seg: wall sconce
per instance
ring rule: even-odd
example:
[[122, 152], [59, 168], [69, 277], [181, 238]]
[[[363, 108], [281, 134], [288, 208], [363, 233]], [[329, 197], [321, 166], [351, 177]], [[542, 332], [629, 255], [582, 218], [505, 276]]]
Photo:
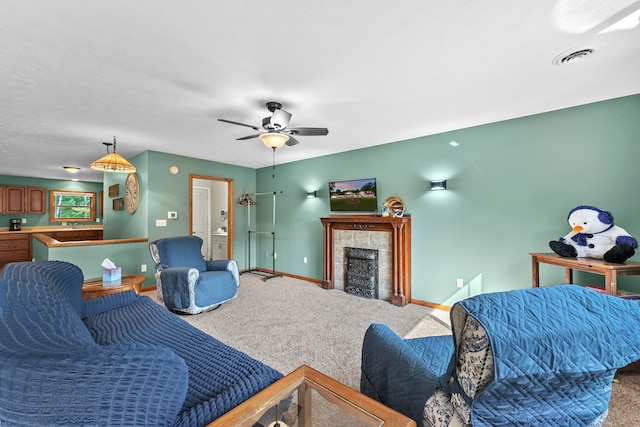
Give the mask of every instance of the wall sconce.
[[431, 191], [440, 190], [446, 190], [447, 186], [446, 185], [446, 180], [436, 180], [430, 182], [430, 189]]
[[307, 192], [306, 198], [309, 199], [316, 198], [317, 196], [317, 191], [310, 191], [312, 192]]
[[175, 166], [170, 166], [169, 171], [171, 174], [175, 175], [179, 173], [179, 169], [178, 167], [174, 165]]

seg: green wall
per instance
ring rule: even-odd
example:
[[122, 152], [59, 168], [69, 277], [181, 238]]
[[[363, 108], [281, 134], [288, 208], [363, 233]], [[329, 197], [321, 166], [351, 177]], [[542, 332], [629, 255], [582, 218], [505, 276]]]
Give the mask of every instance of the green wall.
[[[597, 206], [612, 212], [618, 225], [640, 240], [640, 199], [637, 195], [640, 179], [635, 171], [640, 154], [640, 94], [588, 105], [307, 160], [277, 166], [273, 179], [271, 166], [257, 171], [257, 192], [283, 191], [277, 198], [276, 271], [322, 279], [322, 228], [319, 218], [330, 214], [327, 183], [333, 180], [377, 177], [379, 205], [388, 197], [397, 196], [403, 199], [412, 218], [412, 298], [419, 300], [448, 305], [471, 294], [531, 287], [531, 252], [551, 252], [547, 242], [568, 234], [567, 214], [573, 207], [584, 204]], [[541, 265], [542, 285], [563, 282], [564, 268]], [[271, 203], [267, 200], [257, 208], [260, 229], [271, 230]], [[271, 269], [270, 239], [260, 239], [258, 250], [260, 265]], [[640, 277], [620, 277], [618, 288], [640, 292]], [[574, 279], [579, 283], [603, 285], [602, 276], [577, 272]], [[429, 180], [447, 179], [448, 191], [429, 192]], [[284, 147], [280, 150], [303, 149], [302, 144], [321, 143], [321, 139], [303, 138], [299, 147]], [[305, 199], [305, 192], [318, 190], [318, 199]], [[466, 286], [461, 290], [456, 287], [456, 278], [462, 278]], [[460, 146], [452, 147], [450, 141], [456, 141]]]
[[[584, 204], [593, 205], [612, 211], [617, 224], [640, 239], [640, 199], [637, 194], [640, 183], [636, 162], [640, 157], [640, 94], [608, 101], [337, 154], [276, 166], [274, 178], [271, 166], [257, 170], [193, 158], [149, 151], [129, 159], [137, 167], [142, 189], [142, 198], [137, 212], [112, 211], [110, 198], [105, 195], [105, 238], [147, 237], [150, 241], [163, 237], [188, 234], [189, 230], [189, 173], [234, 179], [234, 201], [244, 193], [270, 193], [257, 198], [258, 204], [252, 211], [252, 230], [271, 231], [273, 191], [277, 192], [276, 271], [322, 280], [323, 231], [319, 218], [330, 215], [327, 182], [333, 180], [377, 177], [379, 205], [388, 197], [397, 196], [403, 199], [412, 218], [412, 295], [413, 299], [448, 305], [471, 294], [531, 287], [531, 252], [550, 252], [548, 242], [569, 233], [566, 215], [573, 207]], [[249, 266], [247, 255], [247, 208], [234, 204], [234, 256], [242, 269]], [[271, 238], [262, 236], [252, 242], [251, 265], [271, 269]], [[564, 270], [560, 267], [541, 265], [541, 281], [543, 285], [563, 282]], [[153, 268], [146, 243], [138, 255], [128, 254], [127, 262], [134, 267], [146, 262], [151, 278]], [[50, 187], [35, 179], [0, 176], [2, 184]], [[640, 293], [640, 277], [619, 277], [619, 288]], [[105, 174], [104, 191], [113, 183], [120, 183], [120, 197], [124, 197], [125, 174]], [[575, 282], [602, 286], [602, 276], [576, 272]], [[429, 180], [447, 179], [448, 191], [429, 192]], [[284, 147], [278, 150], [302, 150], [304, 145], [322, 143], [321, 138], [306, 137], [297, 147]], [[178, 211], [178, 220], [167, 220], [167, 227], [155, 227], [155, 219], [167, 219], [167, 211]], [[318, 190], [318, 199], [306, 199], [306, 191]], [[60, 181], [55, 189], [66, 189], [61, 184], [76, 185], [92, 184]], [[462, 278], [466, 284], [462, 290], [456, 287], [456, 278]], [[169, 173], [172, 164], [181, 170], [176, 176]], [[452, 147], [450, 141], [456, 141], [460, 146]], [[640, 253], [631, 259], [640, 261]]]
[[[70, 262], [81, 268], [85, 279], [100, 277], [102, 276], [102, 268], [101, 264], [104, 259], [108, 258], [117, 266], [121, 267], [123, 275], [136, 273], [139, 274], [144, 274], [139, 272], [139, 258], [141, 254], [148, 250], [148, 243], [144, 242], [110, 244], [102, 245], [76, 246], [69, 247], [49, 248], [37, 240], [33, 239], [33, 255], [36, 260], [57, 260]], [[155, 279], [153, 275], [153, 271], [148, 271], [145, 275], [147, 278], [143, 284], [144, 287], [155, 286]]]
[[[66, 180], [43, 179], [39, 178], [8, 176], [0, 175], [0, 185], [5, 186], [13, 186], [38, 187], [47, 189], [45, 203], [48, 208], [49, 202], [49, 190], [70, 190], [95, 192], [97, 200], [97, 217], [99, 217], [100, 192], [102, 189], [102, 183], [86, 182]], [[46, 214], [0, 214], [0, 227], [8, 227], [10, 219], [15, 218], [26, 219], [27, 223], [22, 225], [25, 227], [42, 226], [59, 226], [60, 222], [52, 223], [49, 222], [49, 209], [47, 208]], [[95, 224], [98, 222], [84, 222], [82, 224]]]
[[[136, 166], [141, 188], [141, 198], [137, 211], [130, 215], [127, 210], [113, 211], [110, 202], [106, 201], [104, 214], [105, 228], [104, 239], [147, 237], [150, 242], [160, 238], [190, 234], [189, 203], [189, 174], [228, 178], [233, 179], [234, 199], [237, 200], [241, 194], [255, 192], [255, 169], [152, 151], [147, 151], [128, 160]], [[242, 269], [246, 262], [246, 243], [247, 227], [246, 212], [234, 205], [234, 256]], [[104, 187], [105, 193], [109, 186], [116, 183], [120, 183], [120, 197], [124, 197], [124, 184], [127, 174], [117, 174], [105, 173]], [[147, 263], [149, 269], [153, 271], [153, 264], [147, 248], [140, 258], [140, 263]], [[166, 219], [167, 227], [156, 227], [156, 219]], [[168, 211], [177, 211], [177, 219], [167, 219]], [[179, 173], [174, 175], [169, 172], [170, 166], [178, 166]]]

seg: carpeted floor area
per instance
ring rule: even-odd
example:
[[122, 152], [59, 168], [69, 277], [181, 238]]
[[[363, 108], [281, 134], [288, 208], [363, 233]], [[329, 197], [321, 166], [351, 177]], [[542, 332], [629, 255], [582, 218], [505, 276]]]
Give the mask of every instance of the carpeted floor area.
[[[410, 304], [404, 307], [397, 307], [387, 302], [356, 297], [337, 290], [325, 290], [309, 282], [286, 277], [263, 281], [261, 277], [245, 273], [241, 278], [238, 297], [210, 313], [182, 317], [193, 325], [222, 341], [287, 374], [304, 363], [355, 389], [359, 389], [359, 378], [361, 346], [365, 331], [371, 323], [386, 323], [401, 336], [406, 335], [431, 312], [430, 308]], [[423, 325], [424, 333], [430, 335], [442, 335], [450, 333], [448, 328], [438, 320]]]
[[[403, 337], [412, 337], [450, 334], [446, 314], [435, 312], [430, 308], [410, 304], [404, 307], [396, 307], [387, 302], [356, 297], [337, 290], [325, 290], [312, 283], [287, 277], [263, 281], [261, 277], [245, 273], [241, 278], [241, 284], [237, 298], [224, 304], [214, 311], [193, 316], [180, 316], [186, 321], [222, 341], [277, 369], [285, 375], [301, 365], [306, 364], [357, 390], [359, 385], [361, 343], [366, 329], [372, 323], [385, 323]], [[605, 422], [606, 427], [640, 425], [640, 414], [636, 409], [640, 396], [640, 372], [620, 372], [618, 376], [618, 382], [614, 384], [609, 416]], [[148, 296], [155, 297], [155, 292], [146, 292]]]

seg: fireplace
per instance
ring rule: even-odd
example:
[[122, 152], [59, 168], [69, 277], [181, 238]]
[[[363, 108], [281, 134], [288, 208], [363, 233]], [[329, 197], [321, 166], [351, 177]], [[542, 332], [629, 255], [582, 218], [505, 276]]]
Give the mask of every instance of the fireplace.
[[324, 229], [324, 267], [322, 288], [345, 290], [345, 247], [368, 249], [378, 250], [378, 299], [385, 300], [402, 307], [411, 301], [411, 218], [409, 214], [399, 218], [376, 215], [337, 215], [321, 218]]
[[345, 264], [344, 289], [346, 293], [371, 299], [378, 299], [378, 250], [361, 248], [345, 247]]

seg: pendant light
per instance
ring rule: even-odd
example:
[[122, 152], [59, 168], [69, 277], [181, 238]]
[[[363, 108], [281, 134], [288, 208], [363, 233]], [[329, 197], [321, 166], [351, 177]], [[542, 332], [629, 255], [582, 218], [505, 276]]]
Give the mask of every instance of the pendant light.
[[[116, 152], [116, 140], [115, 136], [112, 143], [103, 142], [107, 149], [107, 155], [91, 163], [90, 167], [95, 170], [106, 172], [127, 173], [131, 173], [136, 172], [136, 168], [123, 157]], [[109, 152], [109, 147], [113, 144], [113, 152]]]

